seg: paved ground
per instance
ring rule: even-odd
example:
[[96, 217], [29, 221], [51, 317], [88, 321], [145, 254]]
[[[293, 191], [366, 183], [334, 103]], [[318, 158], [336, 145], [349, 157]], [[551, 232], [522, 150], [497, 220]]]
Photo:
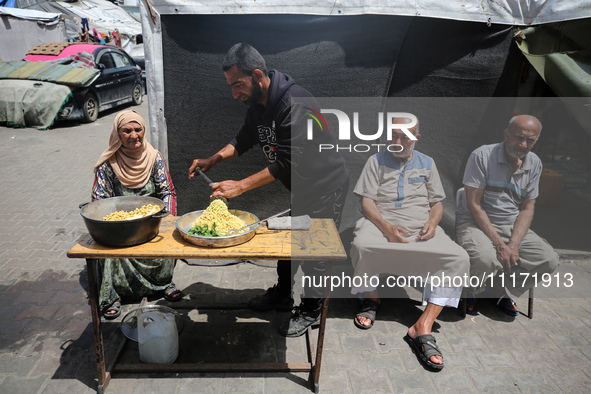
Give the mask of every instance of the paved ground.
[[[83, 393], [96, 391], [96, 374], [84, 260], [66, 258], [66, 253], [86, 230], [79, 214], [78, 204], [89, 200], [92, 177], [91, 166], [106, 145], [115, 111], [90, 125], [80, 126], [70, 122], [50, 131], [0, 129], [0, 342], [0, 393]], [[513, 321], [498, 313], [490, 304], [483, 304], [480, 315], [462, 319], [454, 309], [446, 309], [437, 321], [435, 335], [444, 352], [446, 367], [441, 373], [432, 373], [423, 368], [402, 338], [408, 327], [421, 314], [420, 295], [411, 288], [398, 299], [385, 300], [374, 327], [368, 331], [357, 330], [351, 321], [358, 304], [350, 299], [331, 299], [320, 387], [323, 393], [400, 392], [404, 391], [525, 392], [591, 392], [591, 299], [586, 292], [591, 284], [591, 253], [561, 250], [560, 277], [564, 285], [564, 273], [574, 273], [575, 288], [538, 289], [533, 320], [521, 315]], [[273, 326], [282, 316], [239, 309], [226, 312], [204, 309], [190, 313], [181, 335], [192, 340], [181, 349], [182, 356], [199, 360], [250, 359], [299, 361], [305, 350], [301, 339], [284, 339], [274, 335]], [[210, 392], [215, 393], [250, 392], [254, 393], [307, 392], [304, 374], [254, 374], [116, 375], [109, 386], [109, 392], [160, 393]], [[216, 266], [179, 264], [175, 270], [176, 282], [187, 294], [185, 303], [223, 300], [229, 304], [240, 303], [275, 282], [274, 270], [249, 263]], [[107, 346], [121, 335], [117, 323], [107, 323], [105, 328]], [[564, 221], [568, 211], [550, 219], [551, 209], [540, 209], [547, 223]], [[135, 357], [133, 344], [126, 352], [126, 357]], [[521, 299], [517, 302], [524, 311], [528, 301]], [[147, 116], [147, 107], [144, 103], [138, 110]], [[589, 250], [589, 245], [581, 245], [581, 250]]]

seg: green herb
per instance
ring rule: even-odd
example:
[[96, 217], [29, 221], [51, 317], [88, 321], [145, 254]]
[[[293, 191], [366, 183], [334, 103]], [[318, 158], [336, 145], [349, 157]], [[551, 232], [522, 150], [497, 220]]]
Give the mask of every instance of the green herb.
[[216, 237], [225, 236], [225, 234], [216, 230], [216, 223], [214, 222], [211, 227], [211, 229], [206, 225], [201, 225], [203, 226], [196, 225], [189, 229], [188, 234], [190, 235], [194, 235], [210, 237]]

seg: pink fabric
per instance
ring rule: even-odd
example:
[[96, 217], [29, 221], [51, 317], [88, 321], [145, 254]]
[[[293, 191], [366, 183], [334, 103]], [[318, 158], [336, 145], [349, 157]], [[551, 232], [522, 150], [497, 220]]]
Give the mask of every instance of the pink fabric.
[[97, 48], [104, 47], [108, 47], [104, 45], [80, 44], [75, 44], [67, 47], [57, 56], [51, 55], [29, 55], [25, 56], [24, 60], [33, 61], [41, 61], [54, 60], [58, 58], [64, 58], [77, 53], [82, 52], [88, 52], [92, 54]]

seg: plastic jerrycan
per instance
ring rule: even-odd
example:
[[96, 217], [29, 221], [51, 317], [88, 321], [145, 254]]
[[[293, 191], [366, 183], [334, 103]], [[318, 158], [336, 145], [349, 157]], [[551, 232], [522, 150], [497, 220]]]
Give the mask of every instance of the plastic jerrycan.
[[140, 315], [138, 319], [138, 340], [140, 360], [145, 363], [173, 363], [178, 356], [178, 333], [174, 315], [156, 312], [145, 312]]

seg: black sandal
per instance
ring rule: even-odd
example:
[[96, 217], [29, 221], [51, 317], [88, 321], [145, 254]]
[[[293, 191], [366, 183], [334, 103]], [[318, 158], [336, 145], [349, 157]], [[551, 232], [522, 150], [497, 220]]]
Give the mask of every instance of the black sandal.
[[515, 317], [519, 315], [519, 310], [513, 310], [513, 306], [517, 307], [517, 306], [514, 301], [510, 298], [505, 296], [501, 296], [497, 301], [493, 300], [496, 304], [499, 309], [508, 315], [512, 317]]
[[[103, 311], [103, 315], [105, 319], [110, 320], [111, 320], [115, 319], [120, 316], [121, 312], [121, 300], [119, 299], [115, 301], [107, 309]], [[115, 312], [113, 313], [108, 313], [110, 312]]]
[[443, 355], [437, 346], [435, 338], [431, 335], [427, 334], [418, 336], [414, 339], [410, 337], [407, 332], [404, 339], [411, 347], [419, 357], [423, 363], [425, 363], [429, 367], [436, 370], [442, 370], [444, 366], [443, 362], [440, 364], [435, 363], [430, 360], [430, 357], [435, 356], [441, 356], [443, 360]]
[[167, 301], [174, 302], [178, 301], [182, 298], [182, 294], [181, 290], [177, 289], [175, 285], [170, 285], [165, 289], [164, 293], [164, 297]]
[[[354, 318], [354, 323], [358, 328], [366, 330], [371, 328], [373, 325], [376, 317], [376, 313], [379, 307], [379, 303], [368, 299], [364, 299], [361, 304], [360, 310], [359, 311]], [[371, 321], [370, 325], [364, 325], [359, 321], [358, 317], [365, 317]]]

